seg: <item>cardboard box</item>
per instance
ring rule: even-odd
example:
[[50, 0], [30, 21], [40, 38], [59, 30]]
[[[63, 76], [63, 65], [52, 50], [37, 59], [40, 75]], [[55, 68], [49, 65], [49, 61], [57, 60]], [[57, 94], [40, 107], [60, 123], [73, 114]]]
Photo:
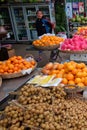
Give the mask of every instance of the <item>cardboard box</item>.
[[12, 49], [8, 50], [8, 52], [9, 58], [16, 55], [15, 53], [15, 49]]

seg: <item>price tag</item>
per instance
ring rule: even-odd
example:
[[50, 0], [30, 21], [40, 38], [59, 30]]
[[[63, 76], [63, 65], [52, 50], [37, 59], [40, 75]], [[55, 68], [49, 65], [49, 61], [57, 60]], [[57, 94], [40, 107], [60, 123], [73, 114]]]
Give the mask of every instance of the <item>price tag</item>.
[[81, 61], [85, 61], [86, 63], [87, 59], [87, 54], [71, 54], [70, 56], [70, 60]]

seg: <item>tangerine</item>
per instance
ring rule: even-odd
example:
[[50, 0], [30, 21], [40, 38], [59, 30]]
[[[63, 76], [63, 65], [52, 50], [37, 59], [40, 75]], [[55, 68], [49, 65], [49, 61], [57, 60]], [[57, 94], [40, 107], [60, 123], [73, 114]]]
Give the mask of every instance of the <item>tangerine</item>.
[[66, 76], [67, 80], [73, 80], [74, 79], [74, 75], [72, 73], [68, 73]]
[[69, 80], [68, 83], [68, 84], [75, 85], [75, 82], [73, 80]]
[[65, 78], [63, 78], [62, 82], [63, 84], [67, 84], [68, 82], [69, 81]]
[[75, 78], [75, 83], [77, 84], [82, 82], [81, 79], [82, 78]]
[[76, 84], [80, 87], [83, 87], [86, 86], [82, 83], [81, 83]]

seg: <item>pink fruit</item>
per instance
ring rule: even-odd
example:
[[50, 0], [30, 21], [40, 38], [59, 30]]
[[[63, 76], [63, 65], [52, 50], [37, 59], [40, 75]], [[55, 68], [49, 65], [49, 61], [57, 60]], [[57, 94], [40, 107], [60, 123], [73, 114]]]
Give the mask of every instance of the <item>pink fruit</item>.
[[75, 35], [74, 36], [74, 37], [70, 39], [70, 38], [65, 40], [63, 44], [61, 45], [61, 49], [66, 50], [74, 50], [72, 51], [76, 50], [80, 50], [78, 51], [82, 50], [86, 50], [87, 48], [87, 39], [83, 39], [85, 38], [83, 36]]

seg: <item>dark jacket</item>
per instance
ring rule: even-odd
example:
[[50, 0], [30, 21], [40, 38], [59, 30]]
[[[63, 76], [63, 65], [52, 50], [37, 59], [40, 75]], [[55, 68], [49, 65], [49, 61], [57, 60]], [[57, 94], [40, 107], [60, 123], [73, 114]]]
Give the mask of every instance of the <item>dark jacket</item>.
[[47, 33], [52, 33], [52, 25], [51, 24], [47, 19], [43, 18], [41, 19], [37, 19], [36, 22], [36, 28], [38, 35], [39, 36], [40, 36]]

